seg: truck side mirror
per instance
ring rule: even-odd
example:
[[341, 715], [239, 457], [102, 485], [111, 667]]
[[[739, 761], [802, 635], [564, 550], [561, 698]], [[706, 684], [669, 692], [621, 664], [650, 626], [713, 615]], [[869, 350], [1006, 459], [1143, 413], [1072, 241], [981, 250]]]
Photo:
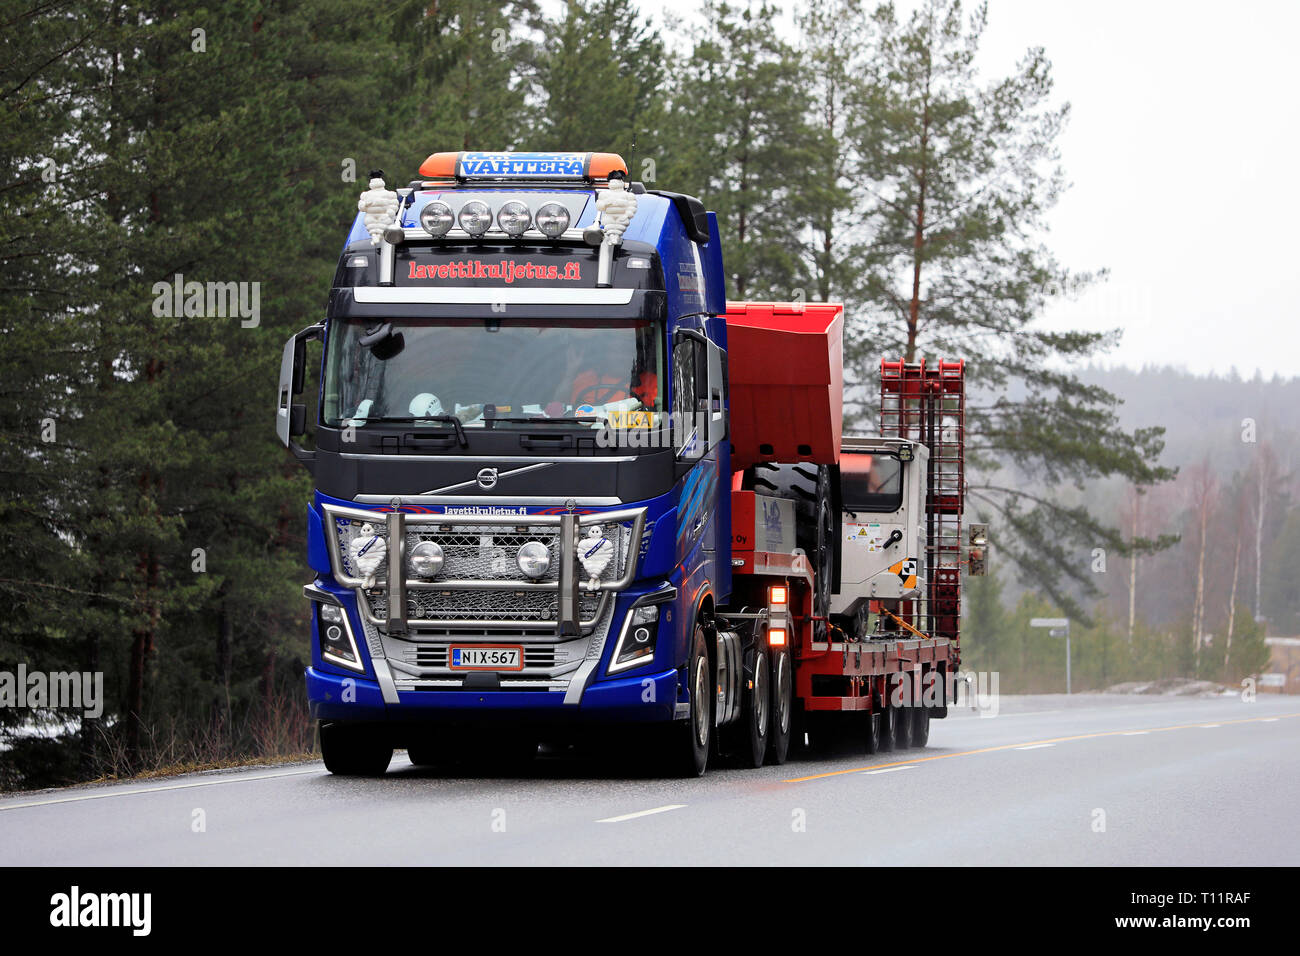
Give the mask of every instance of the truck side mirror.
[[313, 325], [299, 332], [287, 341], [283, 349], [277, 403], [276, 434], [282, 444], [294, 451], [301, 460], [307, 453], [293, 445], [291, 438], [305, 434], [305, 405], [294, 404], [293, 399], [304, 391], [306, 370], [306, 345], [309, 340], [322, 337], [323, 325]]

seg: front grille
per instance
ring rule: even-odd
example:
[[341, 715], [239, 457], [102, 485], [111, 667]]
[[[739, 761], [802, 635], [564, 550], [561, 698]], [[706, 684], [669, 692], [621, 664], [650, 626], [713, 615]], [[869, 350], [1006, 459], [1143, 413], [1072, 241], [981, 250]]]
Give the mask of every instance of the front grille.
[[[413, 590], [407, 593], [407, 616], [415, 625], [422, 621], [451, 622], [460, 620], [489, 621], [555, 621], [558, 609], [558, 597], [555, 591], [520, 591], [508, 589]], [[364, 594], [373, 614], [380, 620], [386, 619], [388, 610], [387, 595], [382, 592]], [[597, 593], [581, 595], [581, 619], [590, 621], [598, 611], [600, 598]]]
[[[416, 642], [435, 642], [439, 636], [460, 640], [460, 635], [513, 632], [516, 639], [531, 635], [553, 643], [559, 638], [554, 629], [559, 609], [561, 515], [502, 515], [459, 516], [416, 511], [403, 513], [404, 545], [407, 555], [423, 542], [437, 542], [443, 554], [443, 565], [435, 578], [422, 579], [406, 568], [406, 607], [393, 616], [402, 618]], [[643, 542], [645, 509], [577, 514], [576, 548], [579, 601], [579, 628], [584, 636], [592, 634], [613, 605], [614, 592], [628, 583]], [[335, 580], [356, 590], [367, 633], [386, 634], [389, 608], [388, 567], [394, 548], [388, 547], [389, 517], [385, 513], [327, 504], [324, 508]], [[532, 541], [541, 542], [551, 556], [547, 571], [537, 579], [526, 578], [516, 561], [521, 546]], [[606, 553], [608, 560], [593, 579], [582, 561]]]

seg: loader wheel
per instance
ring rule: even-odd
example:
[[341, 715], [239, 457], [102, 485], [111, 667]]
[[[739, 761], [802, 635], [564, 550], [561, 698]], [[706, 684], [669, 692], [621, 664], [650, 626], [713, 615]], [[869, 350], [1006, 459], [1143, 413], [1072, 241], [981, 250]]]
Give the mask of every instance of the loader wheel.
[[923, 748], [927, 745], [930, 726], [930, 709], [923, 706], [918, 706], [913, 709], [911, 729], [911, 743], [913, 747]]
[[363, 726], [321, 722], [320, 727], [320, 742], [323, 761], [331, 774], [343, 776], [379, 776], [385, 772], [392, 758], [393, 750], [376, 729]]
[[[813, 614], [821, 618], [828, 617], [834, 573], [834, 555], [839, 517], [832, 508], [831, 474], [829, 467], [806, 464], [785, 464], [759, 463], [753, 466], [750, 486], [757, 492], [791, 499], [795, 502], [796, 520], [796, 545], [806, 553], [814, 571]], [[814, 640], [826, 640], [827, 626], [825, 620], [814, 622]]]
[[675, 721], [663, 728], [661, 761], [667, 775], [683, 777], [700, 777], [705, 772], [711, 747], [714, 720], [713, 703], [715, 698], [713, 673], [710, 665], [703, 627], [697, 621], [688, 666], [689, 717], [684, 721]]
[[789, 649], [785, 648], [771, 655], [771, 678], [769, 682], [771, 689], [770, 728], [768, 736], [767, 763], [780, 766], [786, 761], [790, 748], [793, 726], [793, 663]]

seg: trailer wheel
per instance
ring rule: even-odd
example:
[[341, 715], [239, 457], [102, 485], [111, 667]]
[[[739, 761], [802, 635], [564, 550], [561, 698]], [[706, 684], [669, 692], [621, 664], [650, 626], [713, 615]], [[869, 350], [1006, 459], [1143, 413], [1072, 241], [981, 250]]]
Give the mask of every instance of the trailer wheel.
[[911, 743], [913, 747], [923, 748], [927, 745], [930, 726], [930, 709], [924, 706], [918, 706], [913, 709], [911, 731]]
[[771, 655], [771, 693], [770, 726], [767, 755], [767, 763], [774, 765], [785, 764], [790, 748], [793, 726], [793, 664], [790, 652], [787, 647]]
[[[813, 615], [824, 619], [828, 616], [834, 576], [834, 552], [839, 518], [832, 506], [831, 474], [829, 467], [804, 464], [759, 463], [753, 466], [752, 489], [794, 500], [796, 515], [796, 545], [804, 550], [814, 570]], [[826, 620], [814, 621], [814, 640], [826, 640]]]
[[879, 752], [886, 753], [905, 748], [906, 744], [899, 742], [899, 725], [901, 721], [901, 708], [897, 708], [889, 704], [887, 700], [877, 699], [876, 703], [880, 706], [879, 716], [880, 722]]
[[713, 724], [714, 680], [703, 627], [696, 622], [688, 669], [689, 715], [685, 722], [675, 721], [666, 728], [663, 744], [662, 761], [667, 772], [672, 776], [701, 777], [706, 770], [712, 741]]
[[908, 749], [911, 745], [912, 731], [914, 720], [914, 708], [907, 706], [902, 706], [895, 709], [896, 718], [895, 723], [895, 749], [900, 750]]
[[319, 729], [322, 757], [326, 767], [332, 774], [343, 776], [379, 776], [385, 772], [392, 758], [393, 747], [383, 739], [375, 729], [362, 726], [322, 722]]
[[771, 680], [767, 655], [760, 645], [755, 649], [752, 684], [743, 693], [743, 706], [742, 727], [737, 735], [738, 750], [741, 763], [748, 768], [758, 768], [762, 766], [768, 747], [772, 723], [773, 702], [770, 687]]
[[866, 715], [866, 735], [865, 744], [867, 754], [875, 754], [881, 752], [882, 746], [882, 715], [878, 712], [872, 712]]

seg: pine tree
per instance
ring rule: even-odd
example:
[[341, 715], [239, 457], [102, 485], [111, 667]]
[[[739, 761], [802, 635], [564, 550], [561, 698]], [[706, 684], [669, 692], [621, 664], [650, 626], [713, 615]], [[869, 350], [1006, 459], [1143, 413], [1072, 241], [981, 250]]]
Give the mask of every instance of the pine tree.
[[998, 552], [1074, 617], [1087, 618], [1072, 593], [1097, 594], [1086, 556], [1098, 547], [1115, 556], [1168, 543], [1127, 539], [1083, 508], [1025, 490], [1022, 476], [1030, 476], [1053, 488], [1067, 482], [1080, 486], [1116, 475], [1143, 486], [1167, 479], [1173, 473], [1155, 463], [1163, 444], [1158, 427], [1127, 432], [1117, 425], [1116, 397], [1059, 368], [1098, 353], [1113, 337], [1100, 333], [1049, 331], [1036, 322], [1051, 298], [1079, 290], [1097, 277], [1063, 268], [1041, 241], [1046, 215], [1065, 187], [1056, 141], [1068, 115], [1068, 106], [1054, 106], [1050, 65], [1042, 49], [1030, 49], [1010, 76], [985, 85], [976, 72], [975, 59], [987, 18], [983, 5], [964, 23], [960, 0], [928, 0], [904, 24], [888, 4], [875, 10], [869, 70], [856, 91], [853, 134], [858, 174], [873, 198], [863, 212], [872, 239], [848, 298], [862, 309], [845, 350], [859, 382], [870, 382], [881, 356], [966, 358], [972, 399], [968, 404], [968, 456], [980, 475], [971, 486], [971, 498], [996, 514]]
[[591, 150], [619, 152], [632, 166], [633, 179], [642, 177], [635, 154], [652, 151], [659, 119], [659, 95], [664, 76], [664, 48], [658, 33], [645, 24], [630, 0], [568, 0], [558, 20], [547, 23], [538, 53], [536, 81], [539, 98], [539, 130], [528, 142], [543, 150]]
[[705, 6], [707, 25], [695, 36], [691, 53], [675, 61], [672, 99], [659, 165], [661, 183], [667, 188], [699, 194], [718, 215], [724, 243], [729, 294], [737, 298], [790, 298], [809, 285], [799, 235], [805, 223], [799, 204], [802, 189], [813, 173], [816, 136], [806, 114], [806, 77], [793, 45], [783, 37], [776, 8], [764, 3], [743, 9], [712, 1]]

